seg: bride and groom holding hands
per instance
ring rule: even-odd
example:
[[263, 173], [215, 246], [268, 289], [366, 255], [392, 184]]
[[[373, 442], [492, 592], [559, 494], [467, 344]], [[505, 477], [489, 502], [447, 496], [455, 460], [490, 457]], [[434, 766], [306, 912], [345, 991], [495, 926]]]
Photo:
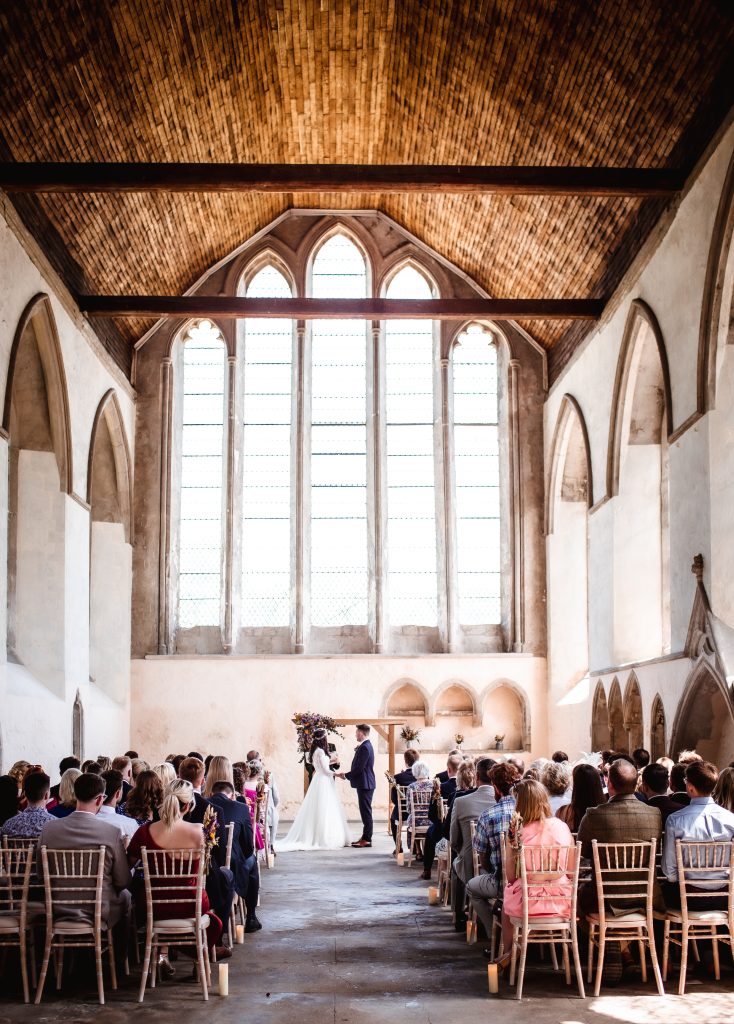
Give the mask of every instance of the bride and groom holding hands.
[[[339, 758], [330, 754], [327, 731], [320, 729], [315, 731], [310, 754], [313, 776], [302, 805], [285, 839], [276, 844], [276, 852], [338, 849], [344, 847], [371, 848], [373, 831], [372, 802], [376, 784], [374, 769], [374, 750], [370, 740], [370, 725], [360, 724], [356, 729], [357, 744], [349, 772], [335, 772], [332, 768], [338, 764]], [[359, 840], [352, 842], [346, 815], [336, 784], [336, 778], [349, 782], [357, 794], [363, 829]]]

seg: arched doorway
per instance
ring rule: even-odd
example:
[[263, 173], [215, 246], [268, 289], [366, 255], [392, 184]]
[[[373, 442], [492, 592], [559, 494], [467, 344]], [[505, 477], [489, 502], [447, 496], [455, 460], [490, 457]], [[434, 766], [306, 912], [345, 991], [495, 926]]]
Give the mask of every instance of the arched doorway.
[[706, 760], [718, 765], [725, 764], [731, 759], [731, 753], [734, 748], [734, 710], [726, 683], [707, 661], [698, 664], [690, 675], [676, 714], [670, 748], [672, 758], [677, 759], [679, 752], [684, 749], [694, 749]]
[[652, 704], [651, 715], [650, 754], [653, 762], [667, 755], [666, 724], [664, 707], [660, 696], [656, 695]]

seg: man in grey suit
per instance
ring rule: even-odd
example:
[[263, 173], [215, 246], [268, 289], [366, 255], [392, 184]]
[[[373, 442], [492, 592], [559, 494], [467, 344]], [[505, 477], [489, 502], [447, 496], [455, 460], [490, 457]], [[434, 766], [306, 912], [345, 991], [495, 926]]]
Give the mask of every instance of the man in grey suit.
[[117, 955], [124, 959], [127, 942], [131, 897], [129, 889], [131, 876], [120, 830], [97, 816], [105, 798], [105, 781], [98, 775], [84, 774], [75, 779], [76, 810], [64, 818], [52, 820], [45, 825], [39, 837], [38, 848], [39, 874], [42, 870], [40, 849], [44, 846], [50, 849], [88, 849], [102, 846], [106, 847], [102, 900], [102, 920], [117, 930], [115, 946]]
[[451, 819], [450, 839], [451, 849], [455, 855], [451, 878], [452, 908], [456, 930], [461, 930], [465, 924], [464, 906], [465, 900], [465, 886], [473, 874], [473, 855], [471, 837], [471, 821], [479, 818], [483, 812], [495, 804], [494, 788], [489, 781], [489, 773], [495, 762], [488, 757], [478, 759], [476, 766], [477, 790], [464, 796], [457, 796], [454, 800]]

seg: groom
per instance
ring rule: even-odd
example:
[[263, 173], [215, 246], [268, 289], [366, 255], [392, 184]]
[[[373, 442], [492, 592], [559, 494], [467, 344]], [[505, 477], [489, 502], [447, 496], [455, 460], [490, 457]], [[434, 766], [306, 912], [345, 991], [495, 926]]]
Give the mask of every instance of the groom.
[[366, 848], [372, 846], [373, 825], [372, 802], [376, 783], [374, 771], [374, 751], [369, 738], [370, 732], [370, 725], [361, 724], [356, 727], [356, 737], [358, 744], [356, 748], [350, 771], [346, 773], [341, 773], [340, 777], [349, 781], [352, 787], [357, 791], [360, 815], [363, 825], [362, 837], [351, 845], [356, 848]]

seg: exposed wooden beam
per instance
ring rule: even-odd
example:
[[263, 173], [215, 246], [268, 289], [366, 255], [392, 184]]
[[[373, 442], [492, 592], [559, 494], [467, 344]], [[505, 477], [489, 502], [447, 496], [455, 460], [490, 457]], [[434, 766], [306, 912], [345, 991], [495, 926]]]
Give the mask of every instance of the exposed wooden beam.
[[367, 299], [263, 298], [248, 298], [200, 295], [189, 296], [79, 295], [76, 300], [81, 311], [90, 317], [154, 317], [271, 318], [298, 319], [355, 319], [378, 320], [417, 319], [448, 320], [483, 319], [514, 319], [595, 320], [601, 316], [604, 300], [588, 299], [486, 299], [480, 298], [420, 300], [371, 298]]
[[214, 192], [225, 191], [291, 193], [342, 193], [357, 192], [396, 193], [453, 193], [608, 196], [669, 196], [682, 189], [685, 174], [677, 170], [625, 167], [406, 165], [163, 163], [106, 163], [40, 162], [36, 163], [0, 163], [0, 187], [9, 192]]

